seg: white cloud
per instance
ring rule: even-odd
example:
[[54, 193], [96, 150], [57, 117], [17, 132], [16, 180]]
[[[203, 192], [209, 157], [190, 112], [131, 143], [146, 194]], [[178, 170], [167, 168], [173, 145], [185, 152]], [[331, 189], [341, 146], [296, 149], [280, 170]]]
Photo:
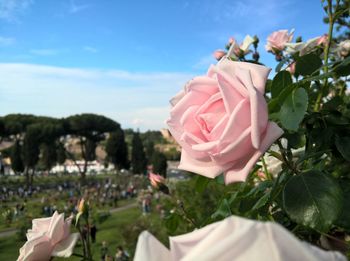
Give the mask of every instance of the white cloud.
[[98, 51], [98, 49], [90, 46], [84, 46], [83, 49], [84, 51], [92, 53], [97, 53]]
[[74, 14], [86, 9], [92, 6], [89, 4], [78, 4], [73, 0], [70, 1], [69, 13]]
[[59, 52], [59, 50], [53, 49], [34, 49], [30, 50], [30, 53], [35, 55], [46, 56], [53, 56], [58, 54]]
[[193, 69], [198, 70], [207, 70], [211, 64], [216, 64], [216, 61], [212, 54], [202, 57], [198, 62], [197, 62], [193, 65]]
[[192, 78], [192, 75], [184, 73], [163, 72], [143, 73], [134, 73], [126, 71], [71, 68], [29, 64], [0, 63], [0, 102], [1, 106], [0, 115], [11, 113], [29, 113], [59, 117], [63, 117], [78, 113], [89, 112], [102, 114], [112, 118], [121, 123], [123, 127], [138, 127], [142, 130], [165, 128], [165, 121], [168, 117], [169, 112], [168, 100], [178, 92], [188, 80]]
[[8, 22], [18, 22], [19, 18], [18, 17], [24, 13], [33, 3], [35, 1], [31, 0], [0, 0], [0, 19], [6, 20]]
[[0, 45], [3, 46], [7, 46], [11, 45], [15, 43], [15, 39], [10, 37], [1, 37], [0, 35]]

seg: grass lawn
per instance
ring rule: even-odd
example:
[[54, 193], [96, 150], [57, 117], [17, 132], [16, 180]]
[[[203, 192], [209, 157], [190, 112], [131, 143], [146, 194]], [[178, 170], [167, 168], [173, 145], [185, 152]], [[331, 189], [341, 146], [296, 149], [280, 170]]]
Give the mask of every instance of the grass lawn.
[[[103, 241], [107, 241], [109, 248], [109, 254], [114, 256], [117, 246], [121, 245], [132, 255], [134, 253], [138, 235], [142, 230], [147, 229], [156, 235], [162, 241], [166, 241], [167, 236], [160, 219], [157, 213], [153, 213], [145, 217], [141, 215], [140, 210], [136, 207], [112, 214], [109, 218], [101, 224], [96, 225], [98, 229], [97, 236], [97, 241], [92, 247], [93, 256], [94, 260], [99, 261], [100, 259], [100, 248]], [[18, 242], [15, 235], [4, 238], [0, 238], [0, 260], [8, 261], [15, 260], [18, 256], [18, 251], [24, 242]], [[73, 260], [77, 261], [82, 259], [79, 257], [72, 257], [67, 259], [55, 258], [53, 260]], [[75, 249], [75, 253], [82, 254], [82, 248], [78, 244]]]

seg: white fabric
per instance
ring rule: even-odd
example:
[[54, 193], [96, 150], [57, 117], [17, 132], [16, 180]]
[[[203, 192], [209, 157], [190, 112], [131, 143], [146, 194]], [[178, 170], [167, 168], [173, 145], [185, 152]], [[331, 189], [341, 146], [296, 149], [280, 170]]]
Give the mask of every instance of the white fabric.
[[187, 234], [173, 237], [170, 237], [170, 251], [166, 248], [148, 232], [144, 232], [139, 236], [134, 261], [141, 261], [180, 260], [185, 261], [194, 260], [207, 261], [211, 260], [220, 261], [232, 260], [239, 261], [253, 261], [257, 260], [262, 261], [301, 261], [305, 260], [310, 261], [346, 261], [347, 259], [341, 254], [337, 252], [327, 251], [323, 250], [301, 241], [283, 227], [275, 223], [254, 221], [234, 216], [231, 216], [222, 221], [211, 224], [205, 227]]

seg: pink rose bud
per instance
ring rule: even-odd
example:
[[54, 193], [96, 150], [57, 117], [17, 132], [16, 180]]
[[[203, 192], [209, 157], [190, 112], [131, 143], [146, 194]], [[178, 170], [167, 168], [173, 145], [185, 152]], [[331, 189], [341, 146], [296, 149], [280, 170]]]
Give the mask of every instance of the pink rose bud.
[[151, 173], [149, 175], [149, 179], [152, 186], [157, 188], [158, 187], [160, 183], [165, 183], [165, 181], [164, 177], [161, 176], [157, 174]]
[[236, 42], [234, 38], [232, 37], [230, 37], [229, 40], [229, 45], [231, 45], [235, 43]]
[[276, 51], [280, 51], [284, 50], [285, 46], [285, 44], [291, 42], [293, 37], [293, 32], [288, 33], [288, 30], [281, 30], [274, 32], [268, 36], [267, 41], [265, 48], [268, 52], [276, 53]]
[[254, 52], [253, 55], [253, 59], [256, 61], [258, 61], [260, 57], [260, 56], [258, 52]]
[[257, 176], [262, 180], [266, 180], [267, 179], [266, 175], [263, 171], [259, 170], [257, 173]]
[[79, 233], [70, 234], [70, 229], [72, 218], [68, 218], [64, 221], [64, 214], [59, 214], [55, 212], [52, 217], [35, 219], [32, 222], [32, 229], [28, 229], [27, 236], [28, 241], [24, 244], [20, 250], [20, 254], [17, 261], [27, 261], [50, 260], [51, 256], [64, 257], [68, 257], [72, 255], [74, 247], [79, 237]]
[[217, 50], [213, 53], [213, 57], [214, 56], [216, 60], [221, 60], [222, 57], [226, 55], [226, 52], [222, 50]]
[[271, 69], [264, 66], [250, 63], [223, 60], [217, 65], [212, 65], [206, 75], [196, 77], [187, 84], [181, 98], [176, 103], [172, 103], [170, 118], [167, 122], [171, 133], [175, 139], [182, 147], [181, 159], [179, 169], [190, 171], [210, 178], [214, 178], [224, 172], [225, 184], [240, 181], [244, 181], [259, 158], [283, 132], [276, 123], [269, 121], [266, 101], [264, 97], [266, 80]]
[[288, 66], [286, 70], [289, 71], [293, 76], [295, 73], [295, 67], [296, 63], [294, 62], [292, 63]]
[[158, 189], [164, 193], [167, 194], [169, 194], [169, 190], [167, 186], [165, 184], [165, 178], [162, 176], [157, 174], [151, 173], [149, 173], [149, 179], [151, 184], [154, 188]]
[[324, 34], [324, 35], [319, 37], [316, 43], [318, 46], [325, 46], [326, 42], [327, 44], [328, 38], [328, 34]]

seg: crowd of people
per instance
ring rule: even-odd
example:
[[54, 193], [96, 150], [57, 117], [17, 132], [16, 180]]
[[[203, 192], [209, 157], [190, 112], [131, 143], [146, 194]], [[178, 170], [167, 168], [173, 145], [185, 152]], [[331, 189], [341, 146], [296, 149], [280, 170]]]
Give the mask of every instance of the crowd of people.
[[[51, 217], [55, 211], [64, 212], [66, 217], [79, 212], [78, 206], [79, 202], [82, 198], [89, 203], [94, 211], [94, 215], [91, 216], [90, 224], [82, 227], [81, 236], [86, 238], [89, 237], [90, 242], [100, 248], [101, 261], [111, 260], [116, 261], [123, 261], [131, 259], [129, 253], [120, 245], [109, 245], [103, 238], [98, 236], [100, 221], [96, 217], [105, 212], [109, 213], [110, 209], [117, 208], [120, 200], [136, 198], [142, 214], [147, 217], [154, 209], [162, 215], [164, 211], [159, 203], [160, 193], [148, 186], [148, 180], [143, 177], [131, 176], [127, 178], [107, 178], [89, 179], [83, 187], [79, 182], [72, 180], [63, 180], [57, 184], [44, 184], [33, 187], [31, 190], [26, 190], [23, 185], [13, 186], [2, 186], [0, 196], [0, 205], [8, 210], [3, 212], [3, 216], [7, 215], [8, 220], [15, 220], [21, 217], [25, 217], [27, 213], [34, 211], [26, 205], [35, 203], [40, 209], [40, 216], [45, 217]], [[12, 202], [18, 202], [15, 206]]]

